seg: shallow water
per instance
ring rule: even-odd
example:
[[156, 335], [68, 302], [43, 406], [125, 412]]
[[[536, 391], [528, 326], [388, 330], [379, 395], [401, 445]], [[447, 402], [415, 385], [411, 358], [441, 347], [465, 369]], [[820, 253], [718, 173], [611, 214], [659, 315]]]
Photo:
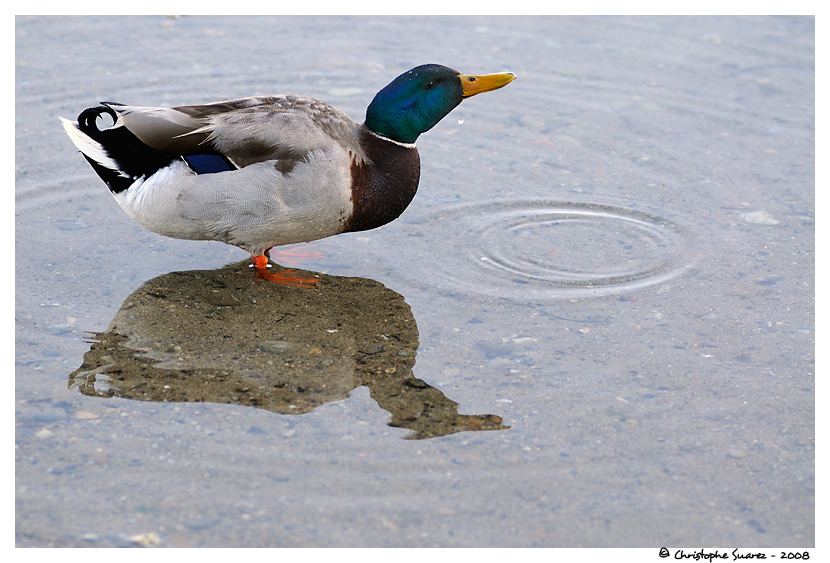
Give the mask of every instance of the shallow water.
[[[20, 18], [16, 19], [16, 541], [18, 546], [509, 546], [814, 545], [814, 24], [812, 18], [162, 18]], [[289, 249], [276, 261], [321, 274], [320, 291], [258, 285], [247, 277], [244, 252], [218, 243], [169, 240], [145, 231], [125, 216], [63, 134], [56, 116], [71, 117], [101, 99], [148, 105], [197, 103], [267, 93], [301, 93], [325, 99], [360, 121], [374, 93], [404, 69], [434, 61], [468, 72], [514, 71], [519, 78], [507, 88], [466, 101], [418, 142], [423, 170], [418, 196], [400, 219], [378, 230], [341, 236]], [[89, 369], [98, 346], [107, 346], [108, 369]]]

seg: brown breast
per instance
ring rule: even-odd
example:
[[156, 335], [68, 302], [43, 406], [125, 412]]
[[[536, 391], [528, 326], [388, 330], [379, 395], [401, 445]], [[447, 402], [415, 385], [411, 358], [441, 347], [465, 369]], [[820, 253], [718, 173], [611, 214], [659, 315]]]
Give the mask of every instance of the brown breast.
[[345, 232], [367, 230], [376, 228], [390, 222], [400, 216], [412, 200], [417, 190], [420, 172], [420, 164], [418, 152], [414, 145], [403, 145], [384, 139], [364, 129], [360, 134], [360, 143], [366, 158], [353, 155], [351, 167], [352, 185], [352, 214], [345, 224]]

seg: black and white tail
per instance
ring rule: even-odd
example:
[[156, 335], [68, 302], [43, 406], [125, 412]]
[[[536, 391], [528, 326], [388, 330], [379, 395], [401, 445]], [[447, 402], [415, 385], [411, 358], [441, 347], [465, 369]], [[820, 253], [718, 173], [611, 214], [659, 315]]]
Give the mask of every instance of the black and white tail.
[[[182, 157], [155, 149], [147, 145], [125, 127], [116, 110], [110, 106], [115, 104], [105, 104], [100, 106], [84, 110], [79, 116], [77, 123], [60, 117], [63, 126], [72, 141], [113, 193], [117, 194], [129, 188], [136, 180], [148, 178], [159, 170], [168, 166]], [[103, 114], [109, 115], [114, 123], [110, 128], [98, 129], [97, 120]]]

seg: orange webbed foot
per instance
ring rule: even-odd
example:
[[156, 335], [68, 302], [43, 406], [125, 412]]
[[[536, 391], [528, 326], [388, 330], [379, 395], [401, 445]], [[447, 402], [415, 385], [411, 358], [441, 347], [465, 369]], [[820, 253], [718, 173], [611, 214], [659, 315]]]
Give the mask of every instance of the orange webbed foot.
[[292, 269], [288, 269], [275, 273], [268, 272], [268, 256], [264, 255], [252, 257], [254, 267], [256, 271], [257, 278], [288, 286], [311, 289], [316, 287], [320, 280], [313, 278], [302, 278], [289, 275], [297, 270]]

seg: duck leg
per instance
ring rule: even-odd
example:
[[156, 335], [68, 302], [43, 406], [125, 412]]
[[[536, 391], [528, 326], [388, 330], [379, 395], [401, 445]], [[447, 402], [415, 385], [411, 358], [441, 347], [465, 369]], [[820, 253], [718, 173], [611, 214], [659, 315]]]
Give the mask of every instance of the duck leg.
[[272, 273], [268, 271], [269, 254], [269, 249], [262, 255], [252, 256], [253, 265], [256, 271], [257, 278], [288, 286], [304, 288], [315, 288], [320, 280], [311, 278], [301, 278], [288, 275], [297, 270], [291, 269], [287, 269], [277, 273]]

